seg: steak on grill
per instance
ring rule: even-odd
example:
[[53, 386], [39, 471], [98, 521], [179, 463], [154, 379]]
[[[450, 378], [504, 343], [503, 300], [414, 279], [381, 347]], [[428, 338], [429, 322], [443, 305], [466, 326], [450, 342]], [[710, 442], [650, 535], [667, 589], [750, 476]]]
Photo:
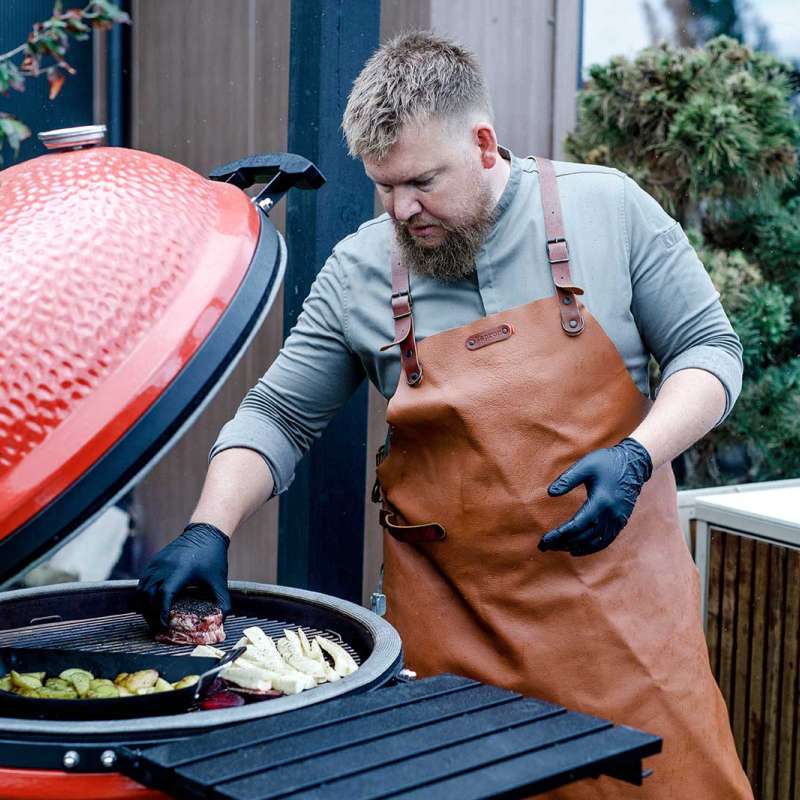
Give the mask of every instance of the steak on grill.
[[168, 629], [157, 633], [156, 640], [160, 642], [184, 645], [189, 644], [202, 645], [211, 645], [223, 642], [225, 638], [222, 614], [220, 608], [207, 601], [188, 598], [179, 598], [170, 609]]

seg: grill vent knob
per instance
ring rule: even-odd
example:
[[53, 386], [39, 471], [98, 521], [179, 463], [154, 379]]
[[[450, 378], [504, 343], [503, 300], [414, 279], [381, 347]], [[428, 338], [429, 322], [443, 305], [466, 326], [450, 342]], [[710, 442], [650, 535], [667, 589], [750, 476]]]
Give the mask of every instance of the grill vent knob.
[[66, 769], [73, 769], [79, 765], [80, 761], [80, 757], [79, 753], [73, 750], [69, 750], [64, 754], [63, 759], [63, 764]]
[[106, 125], [90, 125], [77, 127], [58, 129], [40, 132], [37, 136], [48, 150], [77, 149], [84, 147], [101, 144], [106, 134]]
[[112, 768], [116, 762], [116, 753], [112, 750], [106, 750], [101, 753], [100, 760], [102, 766], [108, 769]]

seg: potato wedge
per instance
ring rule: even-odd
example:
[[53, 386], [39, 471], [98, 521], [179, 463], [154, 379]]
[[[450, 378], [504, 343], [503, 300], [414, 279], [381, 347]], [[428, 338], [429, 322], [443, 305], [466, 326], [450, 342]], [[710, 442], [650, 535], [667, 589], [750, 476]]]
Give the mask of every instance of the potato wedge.
[[135, 672], [130, 674], [121, 685], [124, 685], [132, 694], [138, 694], [140, 689], [153, 688], [160, 675], [156, 670], [149, 669]]
[[93, 678], [90, 673], [77, 670], [68, 679], [71, 683], [80, 697], [84, 697], [89, 693]]
[[174, 689], [178, 690], [190, 687], [195, 685], [199, 680], [199, 675], [189, 675], [183, 677], [172, 685]]
[[58, 691], [74, 691], [74, 687], [70, 682], [60, 678], [47, 678], [44, 684], [45, 688]]
[[153, 687], [156, 693], [174, 691], [174, 688], [171, 683], [160, 677], [159, 677]]
[[71, 682], [73, 677], [78, 674], [86, 677], [90, 681], [94, 680], [94, 676], [92, 673], [82, 669], [73, 668], [62, 671], [59, 675], [60, 678]]
[[4, 676], [0, 677], [0, 690], [4, 691], [9, 692], [13, 691], [13, 685], [9, 674]]
[[90, 699], [110, 699], [119, 697], [119, 689], [110, 681], [107, 683], [102, 683], [98, 684], [87, 693], [86, 697]]
[[65, 689], [57, 689], [46, 686], [46, 685], [36, 691], [37, 697], [45, 699], [74, 700], [78, 700], [78, 694], [74, 688], [70, 685]]
[[[42, 687], [42, 680], [37, 676], [25, 673], [22, 674], [12, 670], [10, 674], [10, 678], [13, 685], [18, 689], [35, 690]], [[42, 672], [42, 678], [45, 676]]]

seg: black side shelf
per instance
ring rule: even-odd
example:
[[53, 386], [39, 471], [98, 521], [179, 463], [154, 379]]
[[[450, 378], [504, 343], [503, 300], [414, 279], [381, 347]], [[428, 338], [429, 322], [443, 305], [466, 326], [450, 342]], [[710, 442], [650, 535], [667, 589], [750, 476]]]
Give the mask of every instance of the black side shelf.
[[661, 738], [462, 677], [443, 675], [311, 706], [162, 745], [121, 748], [116, 768], [143, 784], [182, 798], [213, 798], [220, 800], [310, 799], [319, 800], [394, 798], [422, 800], [482, 800], [486, 798], [518, 798], [540, 793], [583, 779], [605, 774], [640, 786], [643, 778], [641, 759], [661, 751]]

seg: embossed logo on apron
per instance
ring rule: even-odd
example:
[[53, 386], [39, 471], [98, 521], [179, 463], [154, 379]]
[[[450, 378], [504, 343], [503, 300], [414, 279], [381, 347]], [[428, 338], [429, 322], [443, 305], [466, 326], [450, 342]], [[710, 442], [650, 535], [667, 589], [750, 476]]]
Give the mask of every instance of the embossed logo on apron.
[[514, 329], [512, 325], [507, 323], [502, 324], [476, 333], [467, 338], [465, 344], [468, 350], [476, 350], [495, 343], [501, 341], [507, 340], [514, 333]]

